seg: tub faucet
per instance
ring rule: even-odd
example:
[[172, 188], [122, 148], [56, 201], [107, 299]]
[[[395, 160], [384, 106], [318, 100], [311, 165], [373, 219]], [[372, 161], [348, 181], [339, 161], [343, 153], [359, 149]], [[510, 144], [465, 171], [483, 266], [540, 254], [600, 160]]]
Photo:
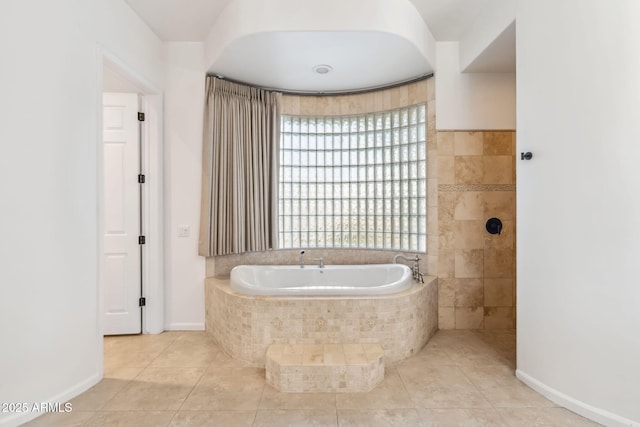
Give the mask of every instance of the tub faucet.
[[420, 266], [419, 264], [420, 258], [417, 254], [412, 258], [407, 257], [402, 254], [398, 254], [394, 256], [393, 261], [395, 263], [397, 263], [399, 258], [409, 261], [413, 261], [413, 265], [411, 269], [412, 271], [412, 276], [415, 281], [421, 283], [425, 283], [423, 278], [424, 274], [420, 271]]
[[320, 268], [324, 268], [325, 264], [324, 265], [324, 261], [322, 257], [320, 258], [315, 259], [313, 260], [318, 262], [318, 267]]
[[300, 268], [304, 268], [304, 257], [305, 251], [303, 250], [301, 250], [299, 254], [300, 254], [299, 260]]

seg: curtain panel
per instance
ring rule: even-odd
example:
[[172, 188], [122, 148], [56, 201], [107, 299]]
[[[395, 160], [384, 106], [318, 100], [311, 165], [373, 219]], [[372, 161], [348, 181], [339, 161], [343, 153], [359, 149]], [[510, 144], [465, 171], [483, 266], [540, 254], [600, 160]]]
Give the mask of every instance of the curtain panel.
[[277, 219], [276, 215], [280, 127], [280, 108], [281, 94], [226, 81], [213, 76], [207, 76], [203, 141], [203, 169], [199, 250], [200, 256], [210, 256], [268, 250], [275, 247], [277, 236]]

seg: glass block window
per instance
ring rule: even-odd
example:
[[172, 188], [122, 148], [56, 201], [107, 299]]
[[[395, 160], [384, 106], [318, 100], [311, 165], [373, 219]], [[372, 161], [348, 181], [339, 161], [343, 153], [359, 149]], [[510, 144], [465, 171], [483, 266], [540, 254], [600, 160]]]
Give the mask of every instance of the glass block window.
[[404, 251], [426, 251], [426, 108], [424, 104], [390, 111], [362, 115], [313, 117], [282, 115], [281, 132], [279, 195], [279, 248], [349, 248], [386, 249]]

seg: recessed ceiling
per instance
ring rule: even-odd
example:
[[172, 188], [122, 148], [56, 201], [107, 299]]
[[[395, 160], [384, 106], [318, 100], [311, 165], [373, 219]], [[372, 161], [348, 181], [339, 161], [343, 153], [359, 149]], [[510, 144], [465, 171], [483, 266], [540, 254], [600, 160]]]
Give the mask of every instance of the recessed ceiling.
[[[212, 71], [223, 76], [264, 87], [297, 91], [317, 91], [322, 92], [356, 90], [381, 86], [390, 82], [407, 80], [431, 71], [431, 67], [413, 45], [400, 37], [379, 32], [270, 32], [261, 33], [236, 40], [227, 46], [223, 53], [215, 62]], [[320, 74], [314, 71], [314, 67], [321, 64], [328, 65], [332, 68], [330, 73]]]
[[[125, 0], [161, 40], [205, 42], [205, 52], [208, 45], [215, 45], [216, 54], [207, 56], [207, 72], [219, 74], [231, 79], [266, 87], [298, 91], [325, 92], [355, 90], [392, 84], [433, 72], [435, 58], [428, 55], [424, 43], [439, 41], [461, 41], [471, 26], [485, 10], [505, 0], [373, 0], [353, 0], [345, 7], [340, 8], [340, 15], [325, 14], [323, 27], [313, 10], [324, 12], [332, 4], [340, 0], [305, 0], [305, 7], [300, 7], [292, 0], [281, 0], [270, 3], [255, 0]], [[464, 71], [471, 72], [504, 72], [515, 68], [515, 31], [507, 31]], [[286, 4], [290, 5], [287, 13], [282, 10], [280, 15], [287, 19], [292, 12], [291, 5], [306, 12], [301, 15], [304, 19], [295, 19], [295, 25], [280, 25], [265, 17], [271, 28], [251, 30], [252, 15], [269, 13]], [[410, 28], [403, 33], [386, 22], [399, 9], [403, 10], [402, 26]], [[325, 63], [333, 68], [331, 72], [323, 75], [313, 72], [313, 66]], [[372, 20], [371, 26], [364, 25], [348, 27], [351, 23], [361, 19], [361, 14]], [[368, 16], [358, 2], [382, 8], [379, 12], [368, 10]], [[234, 15], [235, 21], [227, 19], [234, 7], [243, 13]], [[342, 27], [331, 28], [334, 21], [341, 21]]]

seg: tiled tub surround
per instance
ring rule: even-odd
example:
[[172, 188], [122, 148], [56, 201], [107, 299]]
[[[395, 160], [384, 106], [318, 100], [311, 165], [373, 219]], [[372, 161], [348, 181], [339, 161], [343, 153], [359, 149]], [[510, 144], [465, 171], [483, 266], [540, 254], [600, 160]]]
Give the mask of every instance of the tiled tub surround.
[[206, 329], [220, 347], [232, 357], [260, 367], [264, 367], [267, 348], [272, 344], [331, 344], [354, 343], [379, 343], [385, 352], [385, 363], [393, 363], [409, 357], [418, 352], [438, 329], [438, 293], [437, 278], [425, 275], [423, 284], [417, 283], [406, 291], [381, 297], [277, 297], [247, 296], [234, 292], [230, 287], [228, 278], [206, 278]]

